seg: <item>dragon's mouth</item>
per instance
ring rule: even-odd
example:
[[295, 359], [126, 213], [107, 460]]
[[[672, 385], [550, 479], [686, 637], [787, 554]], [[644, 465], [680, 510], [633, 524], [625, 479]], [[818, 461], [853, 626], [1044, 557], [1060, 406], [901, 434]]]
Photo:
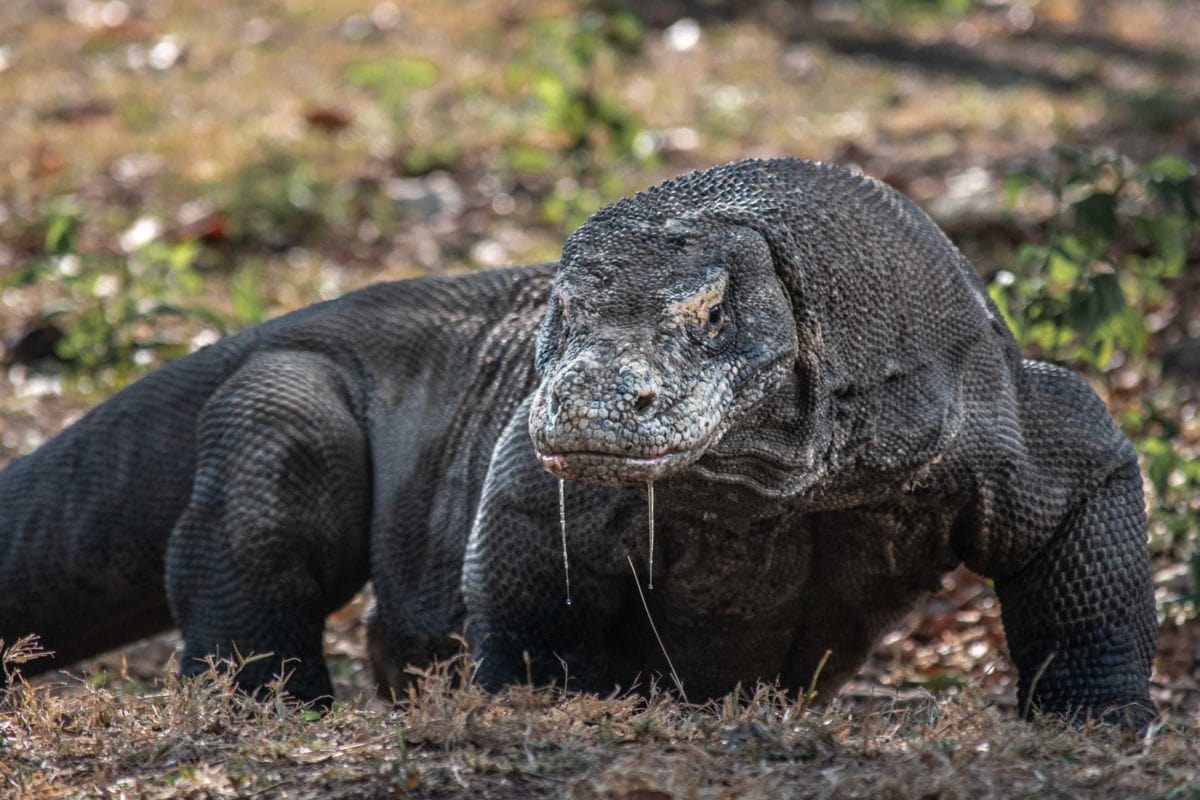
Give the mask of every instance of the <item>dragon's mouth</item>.
[[539, 461], [545, 470], [561, 478], [619, 484], [634, 484], [654, 481], [694, 460], [694, 453], [682, 451], [672, 451], [649, 456], [633, 456], [601, 451], [580, 450], [538, 453]]

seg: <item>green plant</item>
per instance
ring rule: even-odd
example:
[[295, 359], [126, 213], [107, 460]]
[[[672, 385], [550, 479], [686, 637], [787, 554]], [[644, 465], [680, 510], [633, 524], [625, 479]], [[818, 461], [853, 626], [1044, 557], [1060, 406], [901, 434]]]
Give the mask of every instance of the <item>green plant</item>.
[[616, 64], [640, 51], [645, 32], [637, 17], [616, 2], [581, 2], [579, 14], [534, 20], [529, 27], [529, 37], [510, 62], [504, 74], [509, 90], [527, 98], [531, 114], [504, 148], [508, 166], [518, 172], [570, 177], [543, 200], [543, 216], [549, 222], [572, 228], [609, 198], [624, 190], [612, 168], [624, 164], [652, 166], [653, 156], [637, 146], [644, 126], [636, 113], [625, 105], [614, 90]]
[[1122, 427], [1135, 443], [1140, 454], [1151, 493], [1151, 549], [1187, 564], [1190, 575], [1190, 590], [1177, 597], [1169, 598], [1162, 610], [1166, 613], [1183, 608], [1187, 616], [1194, 616], [1200, 607], [1200, 458], [1189, 457], [1176, 445], [1180, 432], [1180, 424], [1175, 412], [1146, 399], [1140, 409], [1125, 411], [1121, 417]]
[[346, 81], [352, 85], [371, 92], [392, 117], [394, 122], [401, 124], [405, 121], [409, 97], [413, 91], [433, 87], [438, 81], [440, 72], [436, 64], [426, 59], [407, 57], [386, 57], [352, 63], [345, 68], [344, 75]]
[[[1058, 147], [1053, 150], [1055, 162], [1050, 170], [1028, 168], [1009, 174], [1005, 184], [1010, 205], [1031, 201], [1049, 212], [1043, 240], [1020, 247], [1012, 270], [997, 272], [988, 291], [1023, 346], [1048, 359], [1064, 360], [1103, 373], [1120, 351], [1123, 364], [1143, 361], [1151, 339], [1147, 323], [1148, 312], [1167, 308], [1173, 281], [1183, 275], [1191, 243], [1200, 232], [1200, 195], [1195, 166], [1175, 156], [1163, 156], [1142, 167], [1117, 154]], [[1125, 410], [1120, 421], [1140, 454], [1151, 491], [1151, 545], [1155, 552], [1190, 565], [1191, 589], [1166, 603], [1165, 610], [1182, 608], [1187, 616], [1195, 615], [1200, 584], [1200, 460], [1180, 446], [1178, 412], [1146, 398], [1139, 409]]]
[[7, 280], [9, 285], [21, 286], [39, 282], [54, 284], [56, 299], [42, 311], [42, 318], [63, 332], [54, 349], [57, 356], [72, 366], [73, 376], [98, 389], [112, 390], [124, 385], [154, 364], [188, 352], [187, 338], [164, 322], [170, 318], [198, 321], [225, 331], [228, 320], [195, 299], [204, 284], [194, 265], [201, 246], [193, 241], [170, 242], [154, 237], [127, 255], [82, 251], [78, 244], [83, 215], [70, 201], [57, 203], [47, 215], [42, 255], [30, 261]]
[[977, 5], [976, 0], [860, 0], [859, 4], [868, 18], [881, 22], [888, 22], [900, 17], [924, 16], [928, 17], [961, 16], [972, 10]]
[[1021, 344], [1052, 360], [1065, 360], [1104, 371], [1118, 349], [1133, 357], [1143, 354], [1149, 341], [1144, 312], [1162, 303], [1167, 293], [1166, 282], [1182, 274], [1189, 242], [1200, 232], [1200, 198], [1195, 167], [1177, 156], [1164, 156], [1142, 167], [1115, 153], [1056, 147], [1054, 166], [1047, 170], [1031, 167], [1011, 173], [1004, 183], [1010, 206], [1027, 197], [1050, 205], [1045, 240], [1020, 247], [1012, 270], [997, 271], [988, 290]]
[[639, 50], [644, 33], [640, 23], [629, 11], [586, 2], [579, 13], [562, 17], [551, 17], [535, 20], [530, 27], [530, 38], [506, 70], [506, 79], [511, 87], [527, 91], [538, 107], [540, 128], [556, 137], [559, 151], [587, 166], [586, 153], [598, 153], [624, 157], [633, 154], [633, 141], [641, 127], [635, 115], [620, 102], [606, 84], [604, 77], [619, 58], [635, 54]]
[[427, 59], [415, 57], [385, 57], [351, 63], [344, 69], [343, 76], [346, 82], [373, 95], [391, 121], [397, 142], [404, 145], [396, 147], [396, 155], [405, 172], [412, 174], [423, 174], [438, 168], [448, 168], [458, 162], [462, 155], [461, 146], [453, 137], [439, 137], [430, 141], [413, 141], [409, 134], [410, 122], [410, 108], [414, 93], [435, 87], [440, 82], [441, 70], [437, 64]]
[[240, 168], [233, 179], [212, 184], [207, 193], [216, 207], [220, 208], [231, 220], [230, 239], [235, 246], [281, 250], [294, 245], [303, 245], [320, 237], [328, 228], [337, 210], [337, 199], [333, 186], [319, 174], [314, 163], [282, 149], [268, 149], [260, 159]]

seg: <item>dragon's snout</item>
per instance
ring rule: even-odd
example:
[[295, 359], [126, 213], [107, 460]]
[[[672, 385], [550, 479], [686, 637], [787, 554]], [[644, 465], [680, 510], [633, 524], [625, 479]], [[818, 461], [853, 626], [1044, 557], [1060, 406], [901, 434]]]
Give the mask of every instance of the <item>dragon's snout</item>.
[[659, 381], [647, 365], [637, 366], [602, 372], [584, 369], [569, 369], [550, 380], [545, 390], [547, 395], [547, 422], [551, 425], [562, 424], [569, 427], [575, 417], [593, 418], [602, 417], [616, 423], [624, 422], [625, 417], [644, 417], [653, 411], [661, 390]]
[[623, 484], [641, 483], [659, 478], [685, 459], [687, 425], [675, 420], [664, 382], [646, 362], [617, 364], [593, 359], [580, 359], [546, 378], [536, 395], [530, 421], [531, 436], [543, 467], [558, 477]]

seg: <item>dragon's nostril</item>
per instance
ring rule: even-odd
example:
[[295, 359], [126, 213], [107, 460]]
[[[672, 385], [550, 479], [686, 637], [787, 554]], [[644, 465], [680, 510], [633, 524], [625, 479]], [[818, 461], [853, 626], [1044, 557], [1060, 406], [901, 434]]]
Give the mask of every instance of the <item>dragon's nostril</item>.
[[548, 410], [551, 418], [557, 417], [560, 409], [560, 398], [558, 385], [556, 384], [551, 389], [549, 393], [548, 404]]
[[642, 389], [638, 391], [634, 405], [636, 412], [643, 412], [649, 408], [653, 402], [656, 396], [656, 392], [651, 389]]

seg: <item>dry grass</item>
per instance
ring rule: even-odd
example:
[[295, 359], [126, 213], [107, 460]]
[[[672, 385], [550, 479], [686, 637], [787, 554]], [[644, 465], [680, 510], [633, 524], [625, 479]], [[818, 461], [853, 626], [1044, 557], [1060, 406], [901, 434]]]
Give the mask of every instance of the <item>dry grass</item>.
[[186, 682], [169, 676], [143, 694], [79, 684], [63, 686], [17, 684], [0, 708], [0, 779], [11, 796], [40, 798], [103, 797], [153, 798], [423, 796], [497, 798], [563, 797], [662, 800], [667, 798], [888, 797], [1193, 797], [1200, 788], [1200, 739], [1191, 731], [1165, 726], [1140, 737], [1108, 729], [1069, 730], [1051, 721], [1023, 724], [970, 688], [951, 700], [927, 696], [911, 702], [835, 703], [812, 709], [767, 686], [705, 706], [688, 706], [657, 690], [609, 698], [516, 688], [491, 696], [470, 683], [470, 663], [462, 658], [420, 673], [407, 697], [392, 710], [374, 702], [340, 703], [325, 717], [272, 700], [259, 704], [240, 696], [218, 672]]

